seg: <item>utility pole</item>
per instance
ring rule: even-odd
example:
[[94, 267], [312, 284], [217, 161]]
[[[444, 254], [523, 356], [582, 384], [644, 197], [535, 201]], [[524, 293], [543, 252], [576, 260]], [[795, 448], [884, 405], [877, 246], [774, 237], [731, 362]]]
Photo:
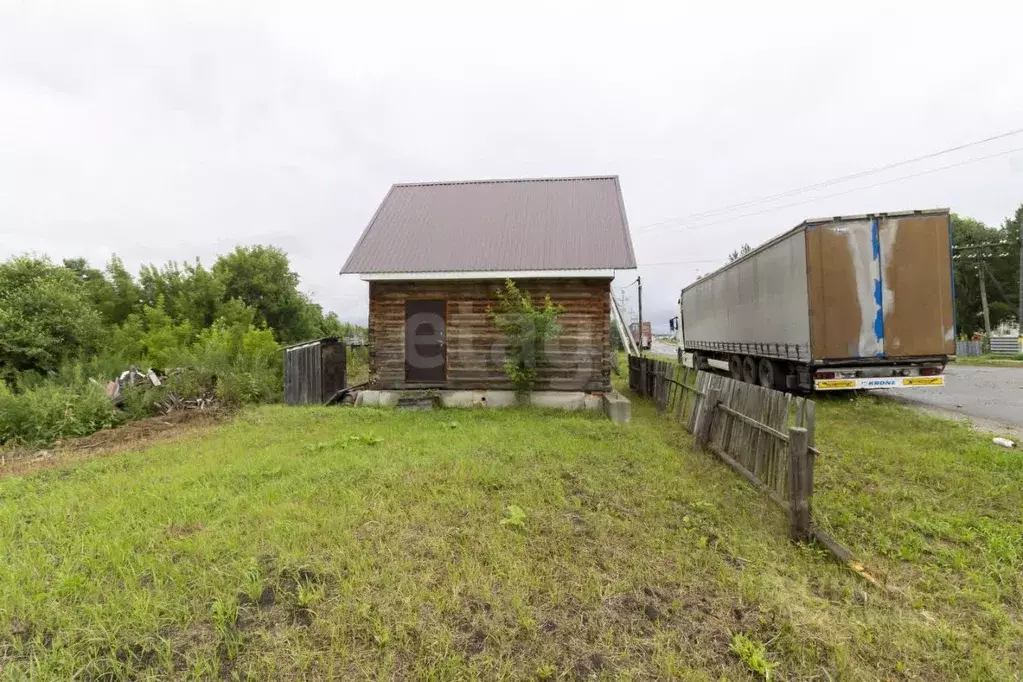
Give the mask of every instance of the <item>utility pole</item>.
[[983, 266], [978, 266], [978, 272], [980, 287], [980, 291], [983, 314], [985, 328], [985, 332], [988, 343], [990, 343], [991, 333], [991, 328], [989, 311], [985, 280]]
[[1020, 261], [1019, 284], [1019, 308], [1018, 321], [1019, 329], [1018, 333], [1019, 337], [1018, 340], [1021, 347], [1019, 352], [1023, 353], [1023, 225], [1021, 225], [1020, 235], [1020, 251], [1019, 255]]
[[638, 276], [636, 281], [638, 286], [638, 306], [639, 328], [639, 342], [638, 344], [641, 358], [642, 357], [643, 345], [643, 323], [642, 300], [642, 286], [641, 277]]

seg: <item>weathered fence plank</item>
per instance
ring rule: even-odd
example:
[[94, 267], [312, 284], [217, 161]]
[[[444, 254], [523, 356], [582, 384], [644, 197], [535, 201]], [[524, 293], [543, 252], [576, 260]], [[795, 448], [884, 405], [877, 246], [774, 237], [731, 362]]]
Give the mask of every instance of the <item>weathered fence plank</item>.
[[811, 482], [812, 470], [809, 463], [811, 459], [807, 444], [807, 429], [799, 427], [791, 427], [789, 434], [789, 532], [791, 540], [804, 541], [810, 537], [810, 506], [809, 493], [812, 486]]
[[718, 388], [710, 388], [706, 397], [701, 407], [698, 426], [695, 435], [698, 444], [705, 446], [710, 442], [712, 427], [717, 406], [720, 400], [720, 392]]

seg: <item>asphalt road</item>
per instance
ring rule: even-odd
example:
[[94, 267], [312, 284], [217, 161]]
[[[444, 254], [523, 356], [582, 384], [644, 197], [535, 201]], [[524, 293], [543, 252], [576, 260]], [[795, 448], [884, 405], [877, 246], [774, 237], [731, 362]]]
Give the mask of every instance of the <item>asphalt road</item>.
[[[1023, 368], [953, 365], [946, 367], [946, 384], [938, 388], [893, 389], [871, 392], [878, 395], [895, 397], [900, 400], [925, 406], [1011, 427], [1015, 430], [1023, 429]], [[654, 339], [650, 353], [672, 357], [676, 355], [677, 347]]]
[[945, 369], [946, 385], [938, 388], [896, 389], [875, 392], [880, 395], [891, 394], [905, 401], [949, 411], [1018, 428], [1023, 428], [1023, 368], [950, 365]]
[[677, 353], [677, 346], [663, 342], [655, 338], [652, 342], [651, 348], [649, 352], [655, 354], [673, 357], [676, 357]]

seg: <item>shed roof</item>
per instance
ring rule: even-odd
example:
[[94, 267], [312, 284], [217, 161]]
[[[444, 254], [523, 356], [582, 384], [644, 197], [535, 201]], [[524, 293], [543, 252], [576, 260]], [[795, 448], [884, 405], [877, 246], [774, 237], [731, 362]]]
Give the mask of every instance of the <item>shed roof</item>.
[[383, 200], [342, 269], [342, 274], [628, 269], [637, 267], [617, 176], [599, 177], [499, 180], [394, 185]]

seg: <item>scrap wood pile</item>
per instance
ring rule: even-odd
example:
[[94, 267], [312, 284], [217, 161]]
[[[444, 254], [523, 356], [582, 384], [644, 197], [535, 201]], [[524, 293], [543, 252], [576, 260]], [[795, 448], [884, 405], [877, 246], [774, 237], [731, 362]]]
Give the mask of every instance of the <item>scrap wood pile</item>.
[[166, 398], [162, 401], [157, 401], [153, 404], [165, 414], [178, 410], [203, 410], [215, 408], [217, 404], [215, 396], [212, 392], [205, 393], [190, 399], [182, 399], [172, 392], [168, 392]]
[[107, 395], [115, 405], [122, 406], [126, 391], [132, 389], [164, 389], [158, 392], [158, 398], [153, 401], [153, 406], [161, 413], [166, 414], [180, 410], [206, 410], [218, 407], [215, 391], [212, 385], [204, 386], [202, 381], [182, 382], [202, 386], [187, 397], [181, 397], [172, 390], [169, 384], [180, 383], [175, 381], [190, 373], [198, 375], [192, 370], [185, 368], [178, 368], [168, 373], [153, 369], [143, 372], [137, 366], [133, 365], [121, 373], [116, 379], [109, 382], [106, 387]]

